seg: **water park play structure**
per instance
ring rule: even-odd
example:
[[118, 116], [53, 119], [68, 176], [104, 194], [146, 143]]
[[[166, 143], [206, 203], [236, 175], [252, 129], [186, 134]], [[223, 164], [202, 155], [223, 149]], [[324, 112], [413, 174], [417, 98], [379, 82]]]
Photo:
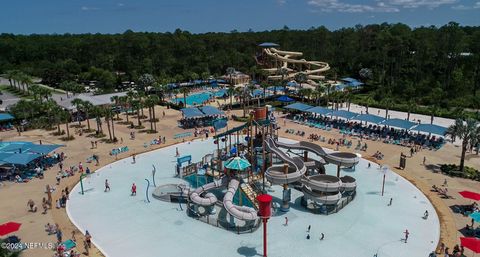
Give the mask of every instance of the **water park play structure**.
[[[152, 195], [157, 199], [169, 202], [176, 202], [180, 204], [180, 209], [185, 203], [188, 215], [213, 225], [238, 232], [253, 232], [260, 224], [260, 219], [257, 213], [259, 206], [257, 196], [267, 192], [266, 187], [273, 185], [283, 185], [283, 196], [281, 204], [274, 211], [288, 212], [291, 199], [291, 186], [303, 193], [302, 204], [308, 210], [314, 213], [330, 214], [338, 211], [355, 197], [356, 183], [355, 178], [348, 176], [340, 177], [341, 167], [353, 169], [360, 159], [356, 154], [344, 152], [327, 153], [322, 147], [313, 143], [303, 141], [293, 144], [279, 143], [277, 134], [278, 128], [270, 107], [263, 107], [255, 110], [250, 116], [250, 120], [246, 124], [214, 136], [217, 149], [215, 153], [205, 155], [199, 163], [192, 163], [190, 156], [178, 157], [175, 174], [189, 183], [159, 185]], [[244, 168], [238, 169], [229, 168], [226, 163], [236, 159], [249, 163]], [[324, 164], [332, 164], [337, 166], [337, 176], [326, 175]], [[309, 154], [316, 155], [316, 158], [309, 158]]]
[[279, 45], [272, 43], [264, 43], [259, 45], [262, 50], [256, 54], [255, 58], [258, 64], [264, 67], [263, 70], [269, 74], [267, 78], [270, 80], [290, 80], [295, 79], [296, 76], [303, 73], [306, 77], [308, 84], [315, 86], [319, 83], [315, 82], [326, 78], [320, 74], [330, 69], [329, 63], [318, 61], [310, 61], [300, 58], [303, 54], [302, 52], [284, 51], [278, 49]]

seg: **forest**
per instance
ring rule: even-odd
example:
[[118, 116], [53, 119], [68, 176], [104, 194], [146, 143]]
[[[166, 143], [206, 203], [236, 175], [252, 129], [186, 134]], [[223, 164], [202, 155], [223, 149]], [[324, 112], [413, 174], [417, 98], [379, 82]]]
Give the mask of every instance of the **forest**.
[[[104, 34], [22, 35], [0, 34], [0, 75], [14, 69], [42, 78], [43, 83], [56, 87], [67, 81], [96, 80], [105, 92], [110, 91], [120, 82], [125, 80], [136, 81], [143, 73], [153, 74], [159, 83], [177, 82], [201, 78], [210, 75], [223, 75], [229, 66], [260, 79], [262, 75], [253, 58], [259, 44], [263, 42], [274, 42], [280, 44], [280, 49], [304, 52], [305, 59], [327, 61], [332, 68], [326, 75], [329, 79], [345, 77], [353, 77], [361, 80], [367, 84], [355, 99], [382, 103], [382, 99], [388, 97], [393, 103], [401, 105], [434, 106], [443, 109], [461, 108], [480, 109], [480, 27], [461, 26], [453, 21], [440, 27], [422, 27], [412, 28], [404, 24], [376, 24], [331, 30], [321, 26], [303, 30], [293, 30], [286, 27], [278, 30], [255, 32], [242, 32], [194, 34], [178, 29], [172, 33], [155, 33], [127, 31], [121, 34]], [[371, 69], [371, 75], [362, 77], [358, 72], [362, 69]]]

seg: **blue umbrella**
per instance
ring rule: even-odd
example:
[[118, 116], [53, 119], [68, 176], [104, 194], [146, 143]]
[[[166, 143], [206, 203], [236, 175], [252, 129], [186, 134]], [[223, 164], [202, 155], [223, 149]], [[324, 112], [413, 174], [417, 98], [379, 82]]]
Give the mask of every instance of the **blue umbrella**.
[[244, 170], [252, 165], [245, 159], [240, 157], [234, 157], [230, 159], [225, 163], [225, 168], [227, 168], [233, 170]]
[[474, 221], [479, 222], [480, 222], [480, 212], [473, 212], [473, 213], [469, 215]]

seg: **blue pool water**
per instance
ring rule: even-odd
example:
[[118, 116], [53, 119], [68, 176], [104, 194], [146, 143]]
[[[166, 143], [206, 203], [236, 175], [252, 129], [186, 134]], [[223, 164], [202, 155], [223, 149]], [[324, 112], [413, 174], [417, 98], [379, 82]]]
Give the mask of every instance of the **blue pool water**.
[[[186, 104], [188, 105], [201, 104], [211, 98], [212, 94], [212, 93], [207, 92], [203, 92], [201, 93], [200, 93], [189, 95], [186, 97]], [[173, 103], [177, 103], [184, 102], [185, 100], [183, 97], [179, 97], [171, 100]]]

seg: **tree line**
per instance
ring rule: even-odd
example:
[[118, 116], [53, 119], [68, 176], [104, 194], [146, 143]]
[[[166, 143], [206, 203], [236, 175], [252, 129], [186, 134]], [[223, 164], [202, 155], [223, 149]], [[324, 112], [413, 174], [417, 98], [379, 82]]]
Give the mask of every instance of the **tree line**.
[[[346, 28], [331, 31], [324, 27], [312, 28], [308, 30], [293, 30], [286, 28], [271, 31], [192, 34], [178, 29], [172, 33], [144, 33], [130, 31], [120, 34], [104, 34], [22, 35], [0, 34], [0, 74], [15, 70], [42, 78], [43, 83], [59, 88], [66, 81], [97, 81], [97, 85], [105, 91], [110, 91], [123, 80], [138, 81], [143, 74], [152, 74], [161, 83], [199, 79], [207, 76], [224, 74], [229, 66], [256, 77], [262, 76], [253, 58], [259, 43], [272, 42], [279, 43], [284, 50], [303, 51], [306, 59], [327, 61], [333, 68], [326, 74], [327, 78], [354, 77], [366, 83], [364, 90], [359, 94], [358, 101], [372, 100], [379, 103], [386, 97], [399, 104], [434, 105], [440, 108], [480, 108], [480, 27], [464, 26], [452, 22], [440, 27], [424, 27], [412, 28], [404, 24], [376, 24]], [[358, 73], [361, 69], [372, 71], [368, 76]]]

